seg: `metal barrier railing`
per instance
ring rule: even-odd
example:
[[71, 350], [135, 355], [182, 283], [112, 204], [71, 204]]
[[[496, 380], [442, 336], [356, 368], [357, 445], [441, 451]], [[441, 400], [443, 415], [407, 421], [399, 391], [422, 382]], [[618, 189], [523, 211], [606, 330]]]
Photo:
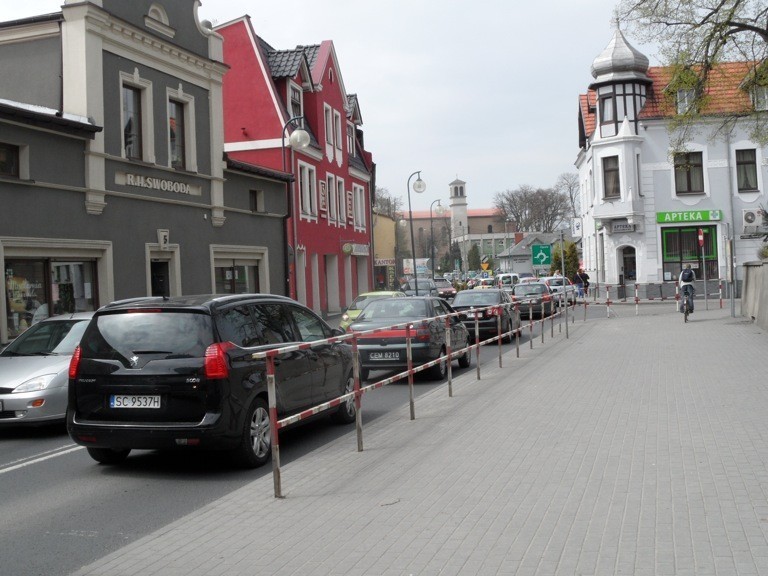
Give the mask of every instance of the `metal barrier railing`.
[[[446, 337], [445, 354], [436, 359], [414, 367], [411, 346], [412, 336], [411, 331], [416, 322], [411, 321], [366, 331], [354, 332], [321, 340], [290, 345], [252, 353], [251, 359], [266, 359], [266, 368], [274, 492], [276, 498], [283, 498], [281, 476], [279, 430], [285, 427], [352, 400], [356, 408], [356, 426], [358, 451], [363, 452], [362, 421], [362, 396], [366, 393], [401, 380], [408, 378], [410, 419], [415, 420], [414, 376], [443, 362], [447, 363], [448, 396], [453, 397], [453, 382], [452, 361], [463, 354], [476, 353], [476, 379], [481, 380], [481, 346], [498, 341], [498, 366], [503, 368], [503, 355], [502, 340], [507, 337], [515, 339], [516, 358], [520, 358], [520, 339], [523, 328], [519, 304], [505, 304], [473, 309], [475, 342], [455, 350], [451, 341], [450, 323], [452, 317], [457, 316], [469, 319], [471, 314], [461, 312], [429, 318], [428, 320], [444, 320]], [[278, 419], [277, 406], [275, 358], [281, 354], [344, 341], [351, 341], [353, 352], [353, 391], [290, 416]], [[362, 336], [403, 327], [406, 332], [407, 370], [365, 386], [360, 385], [360, 355], [357, 340]], [[485, 340], [479, 340], [479, 317], [487, 310], [497, 310], [497, 334]], [[568, 306], [560, 304], [554, 298], [549, 300], [550, 335], [553, 339], [555, 318], [560, 318], [560, 333], [564, 322], [566, 326], [566, 339], [568, 335]], [[528, 327], [530, 331], [530, 346], [533, 350], [533, 331], [536, 324], [541, 323], [541, 342], [544, 343], [545, 323], [547, 318], [543, 304], [541, 318], [534, 322], [533, 304], [528, 307]], [[515, 316], [517, 328], [502, 333], [502, 308], [513, 309]], [[584, 318], [586, 322], [586, 301]], [[575, 323], [575, 313], [571, 320]]]

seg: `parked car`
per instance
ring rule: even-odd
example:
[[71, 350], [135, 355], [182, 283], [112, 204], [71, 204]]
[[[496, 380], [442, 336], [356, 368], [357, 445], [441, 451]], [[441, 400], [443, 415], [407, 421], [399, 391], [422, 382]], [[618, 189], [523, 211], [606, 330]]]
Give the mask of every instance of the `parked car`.
[[450, 300], [450, 299], [454, 298], [457, 292], [453, 285], [452, 285], [450, 281], [444, 278], [435, 278], [434, 281], [436, 285], [439, 297]]
[[[169, 449], [181, 447], [229, 451], [236, 462], [250, 468], [265, 464], [272, 457], [265, 359], [253, 359], [251, 354], [289, 345], [320, 340], [343, 334], [331, 328], [308, 308], [286, 297], [267, 294], [242, 294], [133, 299], [112, 303], [98, 310], [88, 325], [70, 364], [68, 431], [75, 443], [86, 446], [91, 457], [102, 464], [115, 464], [124, 460], [133, 449]], [[277, 416], [291, 415], [354, 390], [352, 347], [338, 342], [280, 354], [276, 358]], [[354, 400], [344, 401], [332, 415], [340, 423], [350, 423], [356, 419]]]
[[38, 322], [22, 333], [0, 352], [0, 425], [37, 424], [64, 422], [67, 404], [68, 369], [71, 357], [94, 312], [80, 312], [52, 317]]
[[495, 289], [473, 290], [462, 291], [457, 294], [452, 303], [452, 307], [459, 312], [465, 312], [467, 316], [463, 321], [472, 339], [474, 339], [475, 329], [475, 314], [473, 310], [480, 308], [485, 310], [478, 316], [478, 326], [480, 338], [485, 339], [498, 334], [498, 317], [501, 316], [501, 333], [510, 333], [502, 339], [509, 342], [512, 337], [511, 332], [519, 328], [520, 324], [518, 317], [512, 308], [512, 301], [508, 291], [496, 287]]
[[[434, 319], [454, 312], [453, 308], [443, 299], [427, 296], [378, 300], [371, 302], [349, 328], [348, 332], [361, 332], [413, 321], [411, 348], [414, 367], [438, 358], [446, 352], [445, 319]], [[360, 377], [367, 380], [370, 370], [391, 370], [407, 368], [406, 328], [404, 326], [370, 334], [361, 334], [358, 338], [358, 348], [360, 359]], [[465, 348], [469, 342], [468, 331], [458, 316], [452, 316], [450, 322], [452, 349]], [[447, 362], [440, 362], [430, 369], [428, 374], [435, 379], [443, 379], [447, 371]], [[466, 351], [457, 358], [460, 367], [469, 367], [472, 355]]]
[[553, 301], [551, 288], [545, 282], [524, 282], [513, 286], [511, 293], [511, 297], [514, 303], [518, 304], [521, 317], [529, 318], [532, 314], [543, 318], [547, 313], [551, 312], [552, 302]]
[[549, 276], [538, 279], [544, 282], [552, 289], [556, 303], [559, 305], [562, 300], [567, 302], [567, 303], [575, 306], [577, 294], [576, 286], [572, 284], [571, 280], [562, 276]]
[[438, 296], [438, 290], [436, 284], [432, 279], [424, 278], [419, 278], [417, 279], [409, 279], [401, 286], [401, 290], [405, 295], [410, 296], [416, 295], [421, 296]]
[[493, 277], [489, 277], [487, 278], [482, 278], [475, 284], [474, 288], [476, 289], [480, 288], [481, 289], [491, 289], [496, 287], [495, 278]]
[[359, 294], [347, 308], [343, 312], [339, 325], [339, 329], [346, 332], [348, 327], [358, 316], [367, 303], [373, 300], [377, 299], [393, 297], [405, 297], [404, 293], [400, 291], [377, 291], [375, 292], [368, 292]]
[[496, 285], [500, 288], [509, 290], [515, 285], [520, 282], [520, 276], [515, 273], [501, 273], [495, 277]]

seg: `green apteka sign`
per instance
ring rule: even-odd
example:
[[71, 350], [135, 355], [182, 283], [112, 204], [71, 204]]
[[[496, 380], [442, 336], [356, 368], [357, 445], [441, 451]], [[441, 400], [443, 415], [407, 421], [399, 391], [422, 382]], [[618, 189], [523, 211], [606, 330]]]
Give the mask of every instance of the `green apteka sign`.
[[720, 210], [698, 210], [695, 211], [656, 212], [657, 223], [690, 223], [714, 221], [718, 221], [722, 219], [722, 214]]

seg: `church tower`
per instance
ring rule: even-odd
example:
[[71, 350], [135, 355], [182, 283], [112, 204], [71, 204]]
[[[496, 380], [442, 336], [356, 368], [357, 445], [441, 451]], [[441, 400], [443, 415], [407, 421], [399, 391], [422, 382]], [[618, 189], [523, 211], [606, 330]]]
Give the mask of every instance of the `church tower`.
[[449, 184], [449, 192], [451, 215], [451, 237], [455, 238], [469, 235], [467, 210], [466, 187], [466, 182], [457, 179]]

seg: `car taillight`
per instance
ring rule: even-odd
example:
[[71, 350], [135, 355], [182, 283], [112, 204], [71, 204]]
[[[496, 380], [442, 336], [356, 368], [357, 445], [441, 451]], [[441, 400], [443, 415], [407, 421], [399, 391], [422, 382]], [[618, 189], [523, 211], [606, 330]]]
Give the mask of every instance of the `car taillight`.
[[81, 357], [81, 347], [77, 346], [75, 349], [69, 365], [68, 378], [72, 379], [76, 378], [78, 370]]
[[205, 361], [204, 365], [206, 378], [211, 379], [222, 379], [229, 377], [229, 368], [227, 363], [226, 352], [230, 349], [234, 347], [234, 343], [229, 342], [211, 344], [206, 350], [205, 355]]
[[430, 340], [430, 336], [431, 332], [428, 323], [422, 323], [421, 325], [415, 326], [415, 330], [412, 334], [412, 339], [422, 342], [427, 342]]

